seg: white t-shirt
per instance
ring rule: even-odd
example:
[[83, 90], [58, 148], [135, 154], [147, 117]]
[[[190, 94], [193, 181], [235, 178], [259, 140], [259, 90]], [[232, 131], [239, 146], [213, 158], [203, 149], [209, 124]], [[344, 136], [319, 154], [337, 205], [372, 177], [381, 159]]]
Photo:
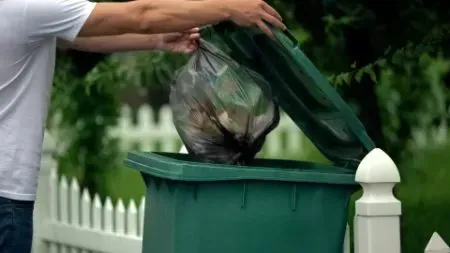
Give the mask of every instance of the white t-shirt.
[[86, 0], [0, 0], [0, 197], [18, 200], [35, 200], [37, 181], [42, 149], [44, 131], [50, 97], [55, 64], [56, 42], [57, 38], [73, 41], [94, 8], [95, 4]]

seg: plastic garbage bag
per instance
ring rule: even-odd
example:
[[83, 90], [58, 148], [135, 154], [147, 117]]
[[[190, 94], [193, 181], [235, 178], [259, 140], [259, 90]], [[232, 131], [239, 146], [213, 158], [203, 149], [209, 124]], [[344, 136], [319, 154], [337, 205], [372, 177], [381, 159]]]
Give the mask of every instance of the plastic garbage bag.
[[259, 74], [238, 64], [225, 53], [207, 41], [201, 39], [199, 48], [189, 60], [187, 64], [179, 70], [171, 87], [170, 96], [170, 105], [172, 110], [174, 124], [180, 136], [188, 151], [198, 159], [205, 162], [245, 165], [252, 161], [263, 146], [267, 134], [279, 124], [279, 109], [271, 99], [270, 86]]

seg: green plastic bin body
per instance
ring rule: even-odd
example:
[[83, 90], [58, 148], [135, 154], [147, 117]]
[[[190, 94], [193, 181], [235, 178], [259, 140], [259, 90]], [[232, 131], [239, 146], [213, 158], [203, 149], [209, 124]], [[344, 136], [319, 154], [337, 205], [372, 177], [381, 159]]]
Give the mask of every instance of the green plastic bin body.
[[342, 253], [347, 215], [349, 197], [356, 189], [353, 172], [344, 169], [330, 166], [321, 166], [300, 162], [273, 160], [257, 160], [253, 166], [243, 167], [205, 164], [189, 161], [188, 155], [156, 153], [130, 153], [126, 164], [141, 171], [147, 187], [143, 242], [143, 252], [174, 253], [258, 253], [262, 252], [275, 253], [296, 253], [300, 252], [317, 253]]
[[143, 243], [143, 253], [336, 253], [342, 253], [348, 207], [350, 196], [360, 187], [354, 182], [355, 171], [361, 160], [375, 145], [368, 136], [363, 125], [344, 101], [301, 50], [296, 40], [287, 32], [275, 31], [276, 40], [272, 40], [255, 29], [242, 29], [230, 24], [224, 23], [204, 30], [214, 29], [212, 40], [238, 62], [260, 73], [269, 82], [274, 100], [333, 164], [329, 166], [302, 162], [261, 159], [246, 167], [196, 162], [191, 156], [183, 154], [130, 152], [126, 161], [127, 166], [140, 171], [147, 185]]

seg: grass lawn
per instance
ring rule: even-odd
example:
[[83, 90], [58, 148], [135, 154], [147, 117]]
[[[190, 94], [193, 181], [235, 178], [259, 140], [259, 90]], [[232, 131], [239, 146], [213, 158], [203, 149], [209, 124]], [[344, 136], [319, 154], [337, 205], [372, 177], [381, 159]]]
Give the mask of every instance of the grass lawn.
[[437, 231], [445, 241], [450, 242], [450, 144], [441, 145], [441, 146], [425, 149], [401, 167], [401, 171], [403, 183], [397, 188], [397, 196], [402, 202], [403, 214], [401, 224], [402, 228], [403, 252], [408, 253], [422, 253], [433, 232]]

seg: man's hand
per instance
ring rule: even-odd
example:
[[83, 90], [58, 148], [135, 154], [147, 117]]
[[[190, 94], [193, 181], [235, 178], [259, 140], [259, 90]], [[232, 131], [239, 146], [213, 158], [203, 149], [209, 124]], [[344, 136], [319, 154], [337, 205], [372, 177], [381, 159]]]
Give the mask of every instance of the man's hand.
[[263, 0], [250, 0], [246, 1], [238, 0], [214, 0], [217, 1], [225, 1], [231, 20], [238, 25], [242, 26], [253, 27], [251, 26], [257, 27], [270, 37], [273, 38], [273, 34], [271, 30], [266, 23], [271, 24], [271, 25], [280, 29], [285, 30], [286, 26], [283, 24], [282, 19], [279, 13]]
[[159, 49], [176, 53], [184, 53], [186, 54], [194, 52], [198, 47], [198, 41], [200, 37], [199, 28], [194, 28], [182, 33], [168, 33], [160, 35], [160, 43], [158, 46]]

